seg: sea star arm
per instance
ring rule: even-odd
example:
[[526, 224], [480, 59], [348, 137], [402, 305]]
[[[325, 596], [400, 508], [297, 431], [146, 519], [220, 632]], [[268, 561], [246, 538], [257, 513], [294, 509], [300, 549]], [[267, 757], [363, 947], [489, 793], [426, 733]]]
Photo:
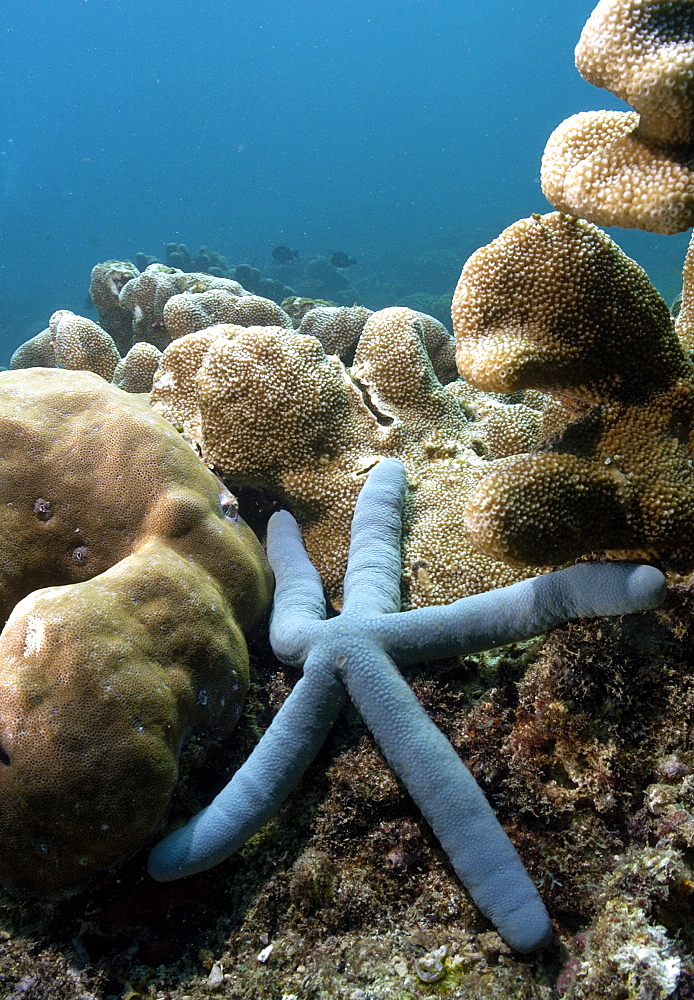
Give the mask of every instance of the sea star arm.
[[389, 763], [429, 823], [462, 882], [481, 911], [494, 923], [502, 937], [517, 951], [526, 952], [545, 945], [551, 937], [551, 922], [538, 891], [480, 788], [449, 742], [433, 723], [391, 660], [385, 655], [377, 642], [367, 641], [342, 646], [346, 653], [344, 681], [351, 697]]
[[402, 463], [394, 458], [385, 458], [374, 467], [368, 477], [368, 486], [362, 489], [358, 497], [353, 518], [348, 563], [344, 579], [344, 594], [343, 613], [356, 609], [360, 617], [366, 618], [385, 613], [399, 612], [401, 603], [400, 584], [402, 569], [400, 545], [403, 504], [407, 488], [406, 472]]
[[401, 665], [485, 650], [540, 634], [573, 618], [609, 616], [651, 609], [660, 605], [665, 597], [666, 582], [662, 573], [651, 565], [616, 563], [585, 563], [516, 583], [507, 587], [464, 598], [449, 605], [426, 607], [379, 619], [373, 627], [388, 654]]
[[330, 664], [326, 664], [319, 654], [311, 654], [304, 665], [304, 674], [297, 683], [251, 754], [213, 801], [181, 828], [170, 834], [154, 847], [149, 856], [148, 871], [158, 881], [168, 881], [194, 874], [214, 866], [236, 851], [275, 814], [320, 750], [346, 699], [343, 685]]
[[275, 590], [270, 625], [270, 641], [276, 656], [284, 663], [296, 666], [300, 665], [306, 657], [314, 634], [313, 623], [326, 618], [326, 604], [322, 582], [318, 573], [307, 555], [298, 524], [288, 511], [282, 510], [274, 513], [268, 522], [267, 537], [267, 552], [275, 577]]

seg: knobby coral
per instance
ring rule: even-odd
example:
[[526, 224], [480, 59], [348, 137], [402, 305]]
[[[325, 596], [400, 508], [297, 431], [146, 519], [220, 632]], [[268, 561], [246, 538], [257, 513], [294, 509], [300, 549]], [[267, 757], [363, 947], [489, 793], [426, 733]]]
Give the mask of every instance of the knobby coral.
[[545, 414], [553, 432], [532, 452], [489, 463], [489, 472], [467, 502], [465, 527], [476, 545], [494, 557], [521, 564], [559, 564], [598, 549], [629, 558], [661, 558], [677, 569], [694, 564], [694, 366], [680, 343], [667, 307], [641, 268], [594, 225], [557, 213], [517, 221], [487, 246], [474, 253], [464, 267], [454, 296], [453, 313], [460, 371], [478, 388], [510, 393], [531, 387], [553, 395], [554, 401]]
[[[460, 382], [443, 387], [437, 379], [424, 346], [421, 318], [411, 309], [397, 307], [376, 312], [366, 320], [351, 368], [326, 353], [314, 337], [275, 327], [216, 326], [173, 342], [165, 352], [151, 395], [153, 408], [179, 426], [199, 445], [204, 458], [233, 482], [272, 489], [288, 504], [301, 525], [310, 556], [320, 572], [332, 601], [339, 603], [348, 550], [348, 528], [358, 493], [369, 470], [383, 457], [398, 457], [407, 465], [410, 488], [405, 518], [403, 587], [405, 603], [414, 606], [438, 603], [516, 581], [527, 574], [488, 558], [473, 547], [461, 529], [465, 500], [487, 470], [488, 456], [479, 424], [473, 418], [474, 392]], [[497, 407], [505, 412], [509, 437], [515, 444], [519, 419], [527, 433], [526, 406]], [[494, 434], [500, 448], [504, 438], [499, 414]]]
[[144, 393], [151, 391], [153, 377], [161, 358], [161, 351], [149, 342], [136, 342], [122, 358], [117, 345], [107, 330], [93, 321], [67, 310], [59, 310], [52, 314], [48, 328], [20, 346], [12, 355], [9, 369], [16, 370], [37, 367], [58, 367], [78, 371], [91, 371], [127, 392]]
[[694, 223], [694, 5], [690, 2], [654, 2], [650, 0], [600, 0], [585, 26], [576, 49], [576, 66], [587, 81], [611, 91], [636, 110], [581, 112], [564, 121], [550, 136], [543, 156], [541, 178], [543, 192], [554, 207], [602, 225], [632, 227], [665, 234], [683, 231]]
[[538, 892], [484, 796], [450, 744], [429, 719], [394, 663], [413, 663], [482, 649], [532, 635], [571, 617], [613, 614], [656, 606], [664, 597], [664, 579], [655, 568], [618, 565], [583, 565], [439, 607], [400, 612], [400, 532], [407, 477], [401, 463], [388, 458], [374, 468], [360, 494], [354, 515], [342, 613], [327, 620], [322, 581], [306, 555], [297, 524], [287, 511], [276, 512], [269, 523], [268, 553], [277, 581], [271, 624], [272, 647], [282, 662], [305, 666], [303, 675], [247, 762], [209, 807], [155, 848], [150, 857], [150, 872], [159, 879], [175, 878], [211, 867], [236, 850], [274, 814], [318, 752], [342, 705], [344, 684], [392, 766], [428, 820], [474, 900], [513, 948], [525, 952], [549, 943], [551, 924]]
[[270, 587], [269, 572], [261, 547], [248, 527], [235, 517], [232, 499], [169, 425], [150, 411], [146, 403], [113, 387], [94, 374], [37, 368], [0, 374], [0, 432], [3, 440], [0, 517], [3, 542], [0, 569], [0, 774], [0, 881], [14, 889], [50, 895], [80, 886], [92, 873], [129, 856], [161, 823], [177, 778], [177, 757], [183, 738], [201, 724], [221, 734], [235, 724], [247, 684], [248, 657], [243, 632], [268, 606]]

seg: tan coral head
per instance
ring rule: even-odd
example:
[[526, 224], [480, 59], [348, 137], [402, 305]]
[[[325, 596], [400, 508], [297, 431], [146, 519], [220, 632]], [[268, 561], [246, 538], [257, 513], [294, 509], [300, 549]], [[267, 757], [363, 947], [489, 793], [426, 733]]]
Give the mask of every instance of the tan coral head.
[[259, 543], [247, 527], [225, 511], [217, 482], [178, 434], [143, 401], [114, 387], [93, 373], [35, 368], [0, 374], [0, 527], [3, 557], [0, 566], [0, 766], [0, 883], [16, 891], [52, 897], [81, 886], [96, 872], [130, 856], [162, 824], [177, 777], [179, 748], [192, 728], [224, 733], [237, 719], [246, 689], [248, 660], [243, 631], [266, 607], [269, 599], [269, 572]]
[[602, 225], [638, 228], [666, 235], [682, 231], [694, 224], [694, 4], [689, 0], [601, 0], [585, 25], [576, 49], [576, 66], [587, 81], [610, 91], [630, 105], [635, 111], [590, 111], [571, 116], [552, 133], [542, 157], [541, 181], [544, 194], [555, 208]]

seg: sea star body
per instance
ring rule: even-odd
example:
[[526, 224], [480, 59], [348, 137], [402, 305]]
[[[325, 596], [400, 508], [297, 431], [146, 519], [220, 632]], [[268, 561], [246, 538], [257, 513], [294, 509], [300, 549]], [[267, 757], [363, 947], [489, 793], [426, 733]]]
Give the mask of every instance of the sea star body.
[[391, 766], [425, 816], [476, 904], [513, 948], [524, 953], [546, 944], [551, 937], [551, 923], [538, 891], [476, 782], [448, 741], [429, 718], [395, 666], [486, 649], [543, 632], [569, 618], [618, 614], [658, 606], [666, 588], [662, 574], [652, 567], [629, 564], [585, 564], [456, 601], [452, 604], [400, 612], [400, 549], [401, 513], [407, 486], [403, 465], [395, 459], [384, 459], [372, 470], [356, 504], [341, 614], [328, 619], [321, 579], [306, 555], [297, 523], [287, 511], [275, 512], [268, 526], [268, 556], [277, 581], [270, 631], [273, 650], [282, 662], [303, 667], [303, 674], [250, 757], [210, 805], [187, 824], [164, 839], [150, 854], [149, 871], [158, 880], [170, 880], [210, 868], [234, 852], [275, 813], [317, 754], [344, 702], [346, 688]]

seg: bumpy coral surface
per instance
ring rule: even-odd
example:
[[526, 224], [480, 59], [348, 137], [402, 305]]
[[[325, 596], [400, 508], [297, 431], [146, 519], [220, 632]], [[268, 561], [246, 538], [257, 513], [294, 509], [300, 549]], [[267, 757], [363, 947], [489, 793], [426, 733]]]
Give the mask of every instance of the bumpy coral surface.
[[75, 314], [68, 310], [58, 310], [51, 316], [50, 327], [22, 345], [13, 353], [10, 366], [12, 370], [35, 367], [59, 367], [79, 371], [91, 371], [120, 388], [133, 393], [146, 393], [151, 390], [153, 377], [161, 358], [161, 351], [151, 343], [143, 341], [133, 344], [122, 359], [114, 338], [103, 327], [89, 319]]
[[99, 313], [100, 324], [113, 338], [120, 352], [126, 353], [133, 342], [132, 333], [132, 314], [121, 306], [119, 297], [122, 289], [129, 280], [138, 276], [140, 272], [136, 266], [129, 261], [111, 260], [98, 264], [92, 269], [90, 285], [90, 296]]
[[161, 352], [152, 344], [145, 342], [138, 342], [131, 347], [125, 356], [117, 364], [112, 377], [112, 384], [128, 392], [139, 393], [148, 393], [151, 389], [154, 375], [161, 360]]
[[54, 367], [56, 363], [53, 341], [53, 335], [50, 328], [46, 328], [19, 346], [12, 354], [9, 366], [11, 370], [39, 366]]
[[189, 273], [158, 263], [153, 263], [124, 285], [119, 295], [119, 306], [132, 314], [132, 341], [149, 341], [162, 350], [172, 339], [164, 320], [164, 307], [170, 298], [185, 291], [204, 292], [213, 289], [222, 289], [236, 296], [242, 296], [248, 294], [238, 282], [204, 273]]
[[547, 142], [542, 165], [542, 190], [556, 208], [607, 226], [636, 227], [659, 233], [675, 233], [690, 227], [694, 218], [694, 6], [689, 2], [650, 2], [646, 0], [600, 0], [585, 26], [576, 49], [576, 65], [586, 80], [609, 90], [632, 106], [635, 112], [599, 111], [576, 114], [558, 127]]
[[271, 300], [256, 295], [232, 293], [229, 289], [212, 287], [206, 291], [187, 291], [170, 297], [163, 307], [163, 321], [172, 340], [219, 323], [231, 323], [242, 326], [282, 326], [292, 329], [292, 321], [280, 306]]
[[[336, 354], [347, 366], [352, 364], [357, 346], [365, 325], [373, 311], [361, 306], [333, 306], [318, 304], [304, 312], [298, 327], [300, 333], [314, 336], [321, 342], [326, 354]], [[443, 385], [457, 378], [455, 363], [455, 343], [449, 332], [440, 321], [425, 313], [416, 312], [421, 328], [421, 336], [437, 378]]]
[[75, 370], [88, 370], [100, 375], [107, 381], [111, 380], [117, 364], [120, 360], [120, 354], [114, 340], [101, 326], [89, 319], [75, 314], [68, 310], [58, 310], [52, 314], [49, 323], [56, 363], [60, 367]]
[[0, 700], [0, 881], [14, 889], [51, 895], [78, 886], [94, 872], [126, 858], [160, 825], [177, 778], [177, 757], [182, 740], [194, 726], [224, 732], [237, 720], [245, 691], [248, 662], [243, 632], [268, 605], [269, 578], [262, 550], [249, 529], [234, 517], [230, 498], [177, 434], [140, 400], [109, 385], [95, 374], [39, 369], [0, 373], [0, 427], [3, 442], [0, 517], [3, 541], [0, 574]]
[[[153, 408], [181, 427], [200, 447], [205, 458], [233, 482], [270, 488], [288, 504], [301, 525], [308, 551], [334, 600], [339, 602], [348, 549], [348, 529], [356, 499], [368, 471], [382, 455], [400, 457], [408, 470], [410, 493], [405, 516], [404, 599], [414, 606], [438, 603], [512, 582], [526, 575], [476, 552], [461, 529], [466, 498], [487, 470], [485, 446], [464, 399], [436, 379], [424, 346], [421, 318], [410, 309], [397, 307], [374, 313], [364, 325], [352, 367], [346, 369], [336, 356], [328, 356], [316, 338], [280, 328], [219, 326], [177, 340], [165, 351], [152, 393]], [[509, 424], [517, 418], [514, 409], [508, 408]]]
[[533, 387], [560, 398], [550, 410], [554, 432], [535, 453], [498, 460], [467, 504], [465, 526], [476, 544], [491, 555], [517, 563], [552, 564], [571, 560], [592, 550], [606, 550], [631, 558], [660, 557], [674, 566], [691, 566], [694, 556], [694, 367], [680, 344], [667, 307], [638, 265], [624, 255], [608, 236], [589, 223], [555, 213], [519, 221], [471, 257], [463, 269], [452, 307], [460, 370], [477, 387], [506, 393]]

